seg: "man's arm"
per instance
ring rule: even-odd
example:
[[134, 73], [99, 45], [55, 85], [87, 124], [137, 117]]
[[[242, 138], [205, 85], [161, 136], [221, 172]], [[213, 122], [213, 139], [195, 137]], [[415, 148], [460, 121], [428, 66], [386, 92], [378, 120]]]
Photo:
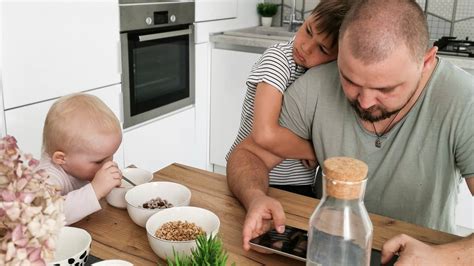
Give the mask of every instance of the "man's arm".
[[229, 187], [233, 194], [237, 197], [247, 210], [247, 214], [245, 220], [242, 233], [243, 237], [243, 246], [246, 251], [250, 249], [249, 241], [253, 238], [258, 236], [269, 230], [273, 225], [279, 233], [284, 233], [285, 217], [282, 205], [276, 200], [267, 196], [268, 184], [268, 171], [283, 160], [282, 159], [268, 152], [257, 145], [250, 138], [246, 138], [234, 149], [229, 158], [227, 166], [227, 178]]
[[227, 165], [227, 179], [229, 187], [232, 192], [239, 200], [243, 204], [246, 209], [248, 209], [249, 203], [256, 195], [266, 195], [268, 189], [269, 179], [268, 174], [271, 169], [283, 160], [283, 159], [271, 153], [259, 146], [249, 137], [248, 137], [238, 144], [230, 155]]
[[474, 196], [474, 176], [472, 177], [465, 178], [466, 183], [470, 191], [472, 196]]
[[313, 147], [311, 143], [295, 134], [287, 128], [280, 126], [279, 121], [283, 97], [282, 93], [277, 89], [271, 85], [261, 81], [257, 86], [256, 95], [254, 105], [254, 118], [251, 136], [256, 143], [269, 151], [274, 153], [278, 156], [285, 158], [297, 159], [316, 160]]
[[382, 264], [387, 263], [392, 258], [394, 254], [399, 253], [399, 259], [397, 260], [397, 264], [404, 265], [474, 265], [474, 234], [455, 242], [441, 245], [429, 245], [403, 234], [388, 240], [382, 247]]

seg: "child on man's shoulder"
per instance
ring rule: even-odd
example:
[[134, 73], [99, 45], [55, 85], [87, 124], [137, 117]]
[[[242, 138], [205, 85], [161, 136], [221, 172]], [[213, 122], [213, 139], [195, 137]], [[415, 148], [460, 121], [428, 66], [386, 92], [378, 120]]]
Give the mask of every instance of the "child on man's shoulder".
[[280, 126], [279, 119], [283, 101], [283, 93], [308, 69], [335, 60], [338, 53], [338, 38], [339, 30], [345, 15], [353, 2], [349, 0], [321, 0], [297, 32], [294, 38], [288, 42], [277, 44], [267, 49], [253, 67], [246, 82], [247, 91], [242, 110], [241, 123], [236, 139], [226, 159], [229, 159], [233, 149], [247, 137], [277, 157], [286, 159], [272, 169], [269, 174], [269, 182], [271, 186], [303, 194], [309, 196], [313, 196], [312, 185], [315, 179], [316, 156], [311, 141], [298, 136], [285, 127]]

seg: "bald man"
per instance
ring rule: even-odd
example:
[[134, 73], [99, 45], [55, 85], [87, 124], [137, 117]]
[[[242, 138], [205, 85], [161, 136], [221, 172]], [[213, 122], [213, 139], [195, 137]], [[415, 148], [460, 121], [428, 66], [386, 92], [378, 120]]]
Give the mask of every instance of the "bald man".
[[[474, 195], [474, 77], [444, 60], [435, 56], [438, 48], [429, 46], [426, 18], [418, 4], [410, 0], [367, 0], [355, 5], [345, 18], [340, 31], [338, 61], [314, 68], [298, 79], [285, 93], [280, 124], [304, 139], [311, 139], [319, 162], [334, 156], [349, 156], [365, 161], [369, 167], [367, 188], [364, 201], [367, 211], [455, 234], [455, 208], [459, 183], [463, 178]], [[258, 146], [250, 138], [245, 140], [235, 149], [228, 162], [227, 173], [229, 187], [247, 210], [243, 233], [244, 248], [249, 249], [248, 241], [266, 230], [270, 221], [280, 233], [284, 230], [285, 217], [281, 203], [267, 196], [269, 170], [282, 159]], [[474, 239], [472, 235], [462, 241], [440, 246], [428, 246], [407, 236], [401, 235], [386, 242], [383, 252], [383, 262], [388, 261], [395, 253], [400, 252], [399, 262], [431, 264], [448, 263], [472, 263], [474, 259]]]

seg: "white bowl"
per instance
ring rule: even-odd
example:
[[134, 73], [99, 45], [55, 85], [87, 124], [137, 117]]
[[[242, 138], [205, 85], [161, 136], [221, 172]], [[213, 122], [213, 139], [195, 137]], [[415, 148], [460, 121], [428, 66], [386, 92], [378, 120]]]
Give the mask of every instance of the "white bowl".
[[[115, 207], [124, 209], [128, 206], [125, 200], [125, 195], [127, 191], [133, 187], [133, 186], [126, 181], [122, 179], [121, 186], [117, 188], [113, 188], [110, 193], [106, 197], [106, 201], [111, 205]], [[122, 174], [133, 182], [137, 185], [143, 184], [152, 181], [153, 177], [152, 173], [146, 170], [138, 168], [126, 168], [122, 170]]]
[[184, 207], [176, 207], [163, 210], [151, 216], [146, 223], [146, 230], [149, 243], [153, 251], [161, 258], [165, 260], [168, 257], [173, 260], [173, 249], [178, 253], [189, 255], [191, 254], [191, 249], [196, 248], [196, 244], [195, 240], [187, 241], [170, 241], [157, 238], [155, 235], [156, 230], [164, 223], [172, 221], [183, 221], [192, 222], [201, 227], [206, 233], [208, 237], [209, 237], [218, 233], [220, 225], [220, 220], [214, 213], [206, 209], [196, 207], [186, 206]]
[[93, 265], [91, 266], [133, 266], [133, 264], [127, 261], [114, 259], [115, 260], [106, 260], [91, 264]]
[[54, 255], [54, 259], [47, 264], [50, 265], [77, 265], [84, 265], [87, 260], [89, 253], [92, 239], [90, 234], [86, 231], [82, 229], [78, 228], [65, 226], [60, 231], [58, 239], [56, 243], [56, 250]]
[[157, 212], [164, 210], [165, 209], [148, 209], [142, 207], [143, 203], [155, 198], [159, 197], [164, 200], [166, 200], [174, 206], [172, 207], [185, 206], [189, 205], [191, 197], [191, 191], [183, 185], [171, 182], [150, 182], [134, 187], [127, 192], [125, 196], [125, 199], [127, 203], [127, 210], [132, 220], [138, 225], [144, 227], [148, 218]]

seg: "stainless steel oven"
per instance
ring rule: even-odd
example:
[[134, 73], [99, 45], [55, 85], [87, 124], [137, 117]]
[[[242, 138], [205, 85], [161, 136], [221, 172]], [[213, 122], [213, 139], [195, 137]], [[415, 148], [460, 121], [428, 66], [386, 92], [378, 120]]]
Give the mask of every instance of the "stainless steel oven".
[[194, 13], [194, 1], [169, 1], [120, 0], [120, 22], [122, 65], [122, 85], [124, 113], [124, 129], [186, 106], [194, 104], [195, 99], [194, 76], [194, 35], [193, 31]]

